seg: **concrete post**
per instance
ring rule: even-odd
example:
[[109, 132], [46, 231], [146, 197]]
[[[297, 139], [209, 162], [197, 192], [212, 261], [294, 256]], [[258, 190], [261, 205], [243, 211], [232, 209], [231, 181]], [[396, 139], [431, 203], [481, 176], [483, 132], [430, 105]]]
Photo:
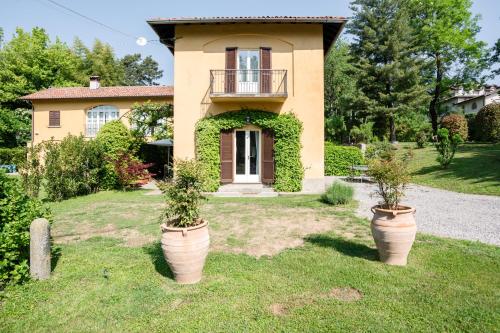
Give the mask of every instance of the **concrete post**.
[[47, 279], [50, 277], [51, 268], [50, 245], [50, 226], [48, 221], [43, 218], [38, 218], [33, 221], [30, 226], [30, 274], [32, 278], [40, 280]]

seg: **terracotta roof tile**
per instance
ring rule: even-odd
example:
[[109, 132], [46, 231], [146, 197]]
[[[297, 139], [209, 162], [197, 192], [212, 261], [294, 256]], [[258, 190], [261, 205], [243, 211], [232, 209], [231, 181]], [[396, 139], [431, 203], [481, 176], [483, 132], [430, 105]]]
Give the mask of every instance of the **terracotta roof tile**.
[[51, 88], [43, 90], [22, 97], [19, 99], [26, 100], [62, 99], [75, 99], [98, 98], [115, 98], [138, 97], [172, 97], [174, 93], [172, 86], [114, 86], [112, 87], [102, 87], [95, 89], [91, 89], [87, 87], [75, 87]]

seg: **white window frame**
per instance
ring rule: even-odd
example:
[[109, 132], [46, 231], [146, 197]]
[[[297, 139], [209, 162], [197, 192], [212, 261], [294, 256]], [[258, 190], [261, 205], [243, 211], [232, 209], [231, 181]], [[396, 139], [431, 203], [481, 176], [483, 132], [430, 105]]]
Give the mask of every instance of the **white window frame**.
[[100, 105], [91, 108], [87, 110], [86, 117], [86, 137], [95, 137], [99, 131], [102, 126], [106, 123], [110, 121], [120, 119], [119, 110], [117, 107], [110, 105]]

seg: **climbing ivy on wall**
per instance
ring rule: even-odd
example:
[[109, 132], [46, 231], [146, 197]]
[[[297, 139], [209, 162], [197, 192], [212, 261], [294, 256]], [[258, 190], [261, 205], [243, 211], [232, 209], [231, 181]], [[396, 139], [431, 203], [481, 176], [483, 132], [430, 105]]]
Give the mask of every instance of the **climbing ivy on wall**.
[[[278, 115], [274, 113], [257, 110], [244, 109], [239, 111], [222, 113], [218, 115], [200, 119], [196, 126], [196, 156], [205, 168], [207, 179], [205, 186], [205, 191], [216, 191], [220, 183], [220, 157], [219, 150], [221, 130], [230, 130], [243, 127], [249, 124], [274, 131], [275, 139], [274, 149], [275, 155], [275, 180], [274, 187], [276, 191], [292, 192], [301, 191], [304, 170], [301, 161], [300, 153], [301, 147], [300, 138], [302, 131], [302, 123], [291, 113]], [[250, 122], [247, 123], [247, 116]]]

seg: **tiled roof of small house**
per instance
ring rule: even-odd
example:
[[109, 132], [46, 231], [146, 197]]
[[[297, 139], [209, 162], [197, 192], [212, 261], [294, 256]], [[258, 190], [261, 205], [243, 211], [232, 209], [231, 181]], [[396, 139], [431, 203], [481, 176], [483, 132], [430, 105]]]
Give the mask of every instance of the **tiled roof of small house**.
[[22, 100], [39, 100], [62, 99], [79, 99], [102, 98], [116, 98], [139, 97], [172, 97], [174, 93], [172, 86], [113, 86], [111, 87], [100, 87], [96, 89], [91, 89], [88, 87], [74, 87], [52, 88], [46, 89], [21, 97]]

